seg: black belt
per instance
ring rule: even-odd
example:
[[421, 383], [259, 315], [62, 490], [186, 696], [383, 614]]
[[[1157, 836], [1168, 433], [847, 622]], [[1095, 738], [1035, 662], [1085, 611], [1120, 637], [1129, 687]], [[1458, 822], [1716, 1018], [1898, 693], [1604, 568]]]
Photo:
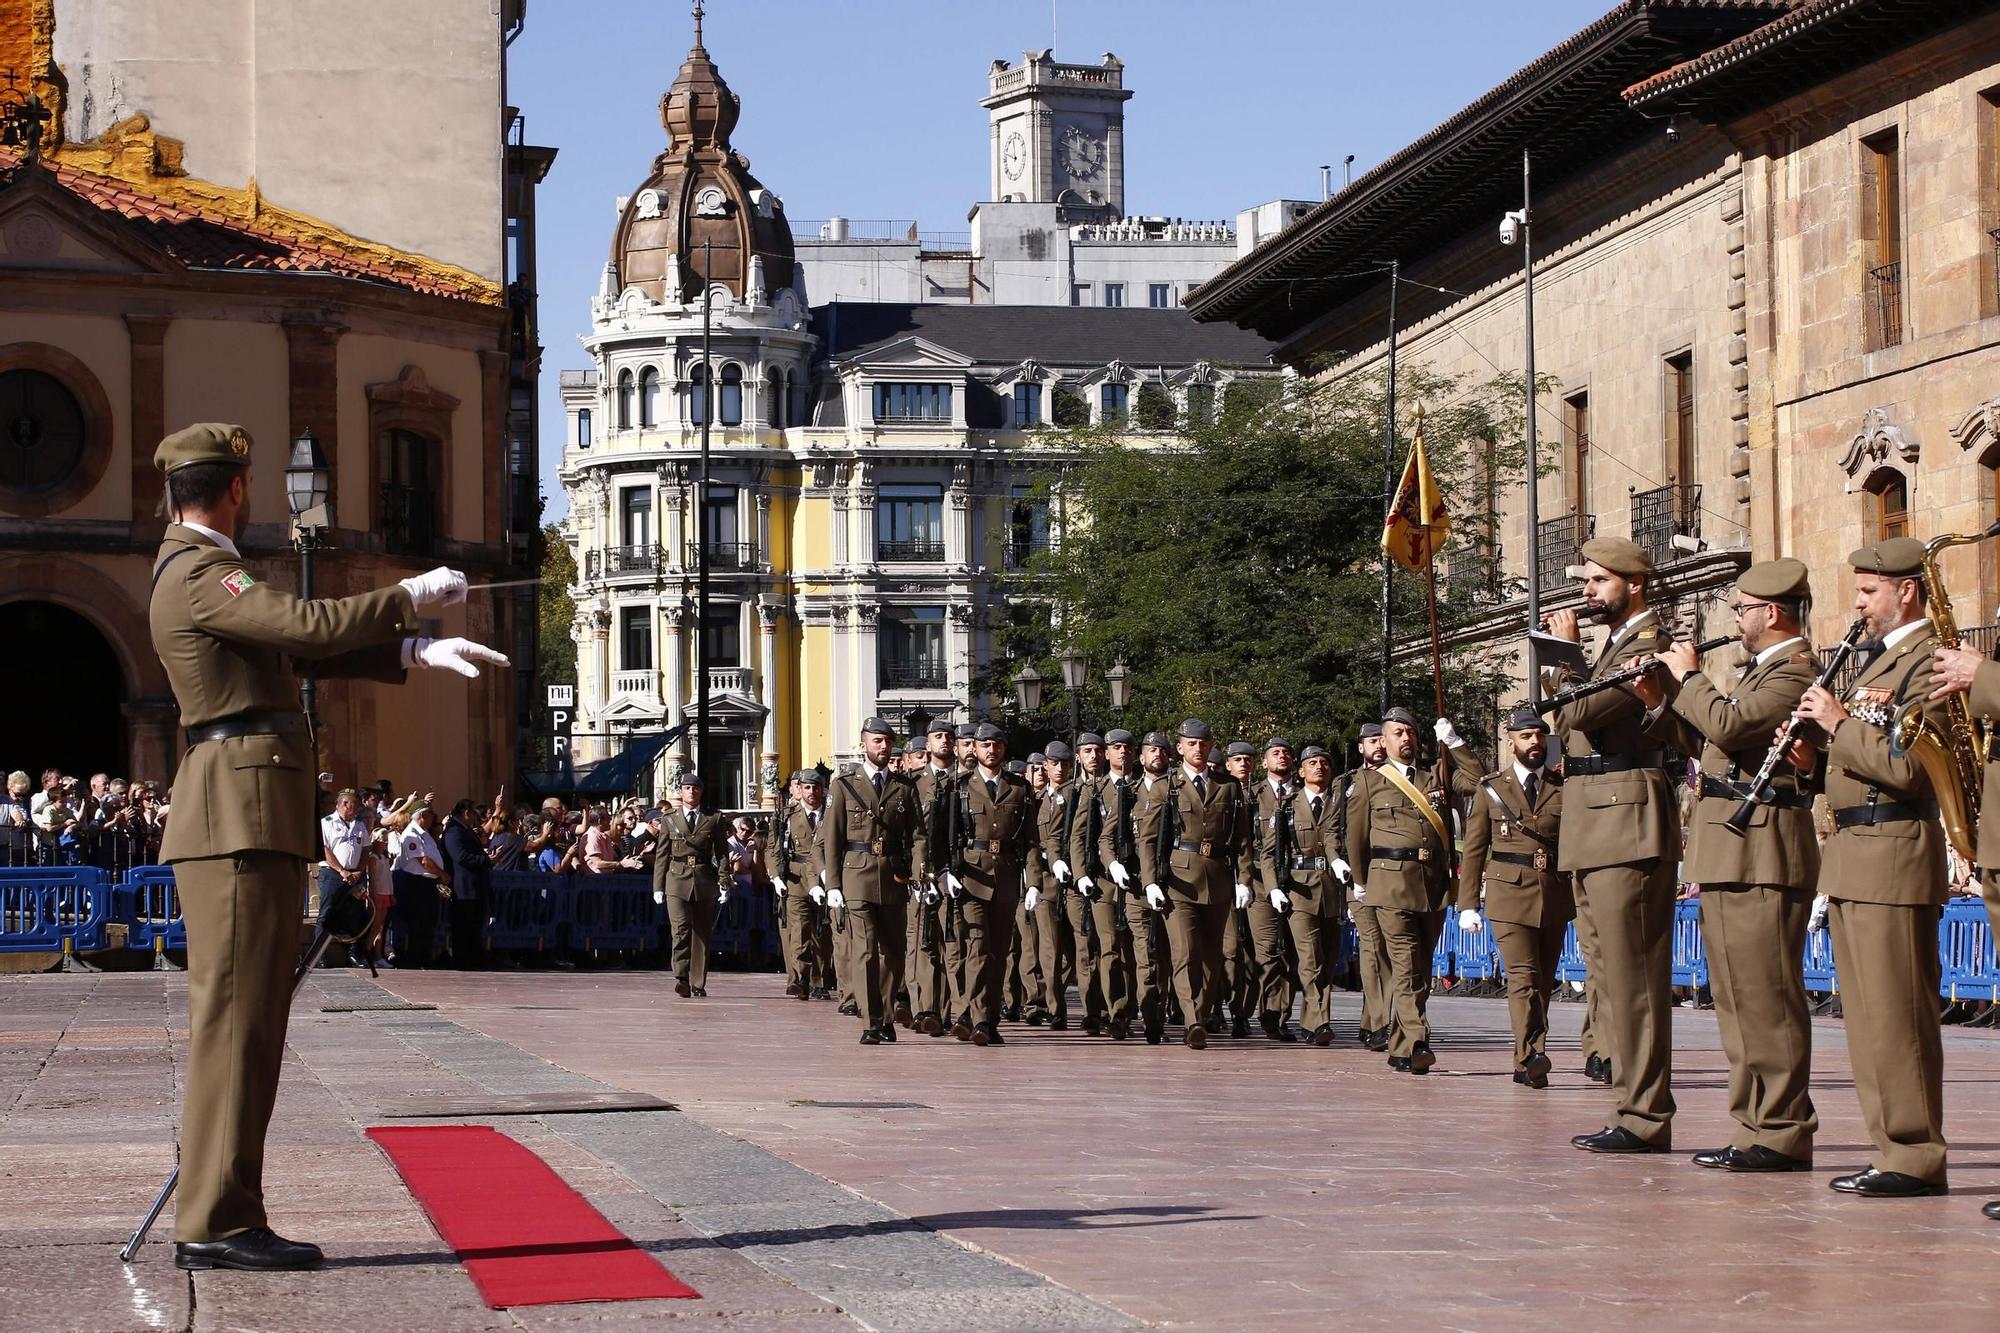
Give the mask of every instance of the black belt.
[[[1739, 802], [1751, 796], [1750, 785], [1727, 782], [1704, 774], [1700, 778], [1699, 795], [1705, 798], [1721, 798]], [[1810, 810], [1812, 802], [1812, 796], [1792, 790], [1786, 790], [1773, 787], [1770, 800], [1758, 802], [1780, 808]]]
[[1220, 840], [1204, 840], [1200, 841], [1176, 840], [1174, 845], [1176, 849], [1194, 852], [1205, 857], [1215, 859], [1217, 855], [1217, 846]]
[[306, 720], [301, 712], [248, 712], [229, 716], [187, 729], [187, 737], [190, 744], [231, 739], [254, 735], [292, 735], [303, 736], [307, 734]]
[[1371, 848], [1370, 855], [1372, 860], [1384, 860], [1404, 862], [1430, 862], [1433, 858], [1433, 854], [1429, 848]]
[[1837, 809], [1833, 813], [1836, 828], [1877, 825], [1886, 823], [1937, 819], [1940, 812], [1938, 803], [1933, 800], [1917, 802], [1879, 802]]
[[1330, 868], [1330, 859], [1324, 856], [1314, 857], [1296, 856], [1292, 857], [1292, 869], [1297, 870], [1322, 871]]
[[1541, 849], [1533, 853], [1527, 853], [1503, 851], [1489, 851], [1487, 860], [1530, 868], [1540, 871], [1548, 871], [1554, 869], [1554, 849]]
[[1664, 754], [1659, 751], [1609, 754], [1595, 753], [1579, 756], [1565, 756], [1563, 760], [1565, 776], [1594, 776], [1628, 771], [1636, 769], [1659, 769], [1664, 767]]

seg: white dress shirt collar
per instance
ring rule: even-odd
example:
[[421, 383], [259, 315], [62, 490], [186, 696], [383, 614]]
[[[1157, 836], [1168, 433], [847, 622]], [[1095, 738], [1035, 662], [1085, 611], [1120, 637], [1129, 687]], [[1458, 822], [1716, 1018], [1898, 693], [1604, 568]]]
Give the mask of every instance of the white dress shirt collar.
[[201, 524], [182, 519], [179, 524], [207, 537], [223, 550], [233, 557], [241, 558], [241, 553], [232, 539], [220, 532]]
[[1885, 652], [1930, 624], [1928, 617], [1921, 616], [1916, 619], [1885, 634], [1882, 638]]
[[1780, 643], [1763, 650], [1756, 654], [1753, 665], [1760, 666], [1774, 657], [1789, 650], [1794, 645], [1803, 645], [1804, 639], [1800, 636], [1793, 636]]

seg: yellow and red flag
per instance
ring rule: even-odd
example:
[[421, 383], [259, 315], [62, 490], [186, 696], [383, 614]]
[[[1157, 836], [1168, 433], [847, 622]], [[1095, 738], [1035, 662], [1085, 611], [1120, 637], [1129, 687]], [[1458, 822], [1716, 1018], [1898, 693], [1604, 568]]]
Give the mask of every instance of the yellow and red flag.
[[1416, 436], [1384, 527], [1382, 546], [1384, 554], [1415, 573], [1426, 568], [1447, 539], [1450, 529], [1450, 515], [1429, 467], [1422, 434], [1422, 419], [1419, 415]]

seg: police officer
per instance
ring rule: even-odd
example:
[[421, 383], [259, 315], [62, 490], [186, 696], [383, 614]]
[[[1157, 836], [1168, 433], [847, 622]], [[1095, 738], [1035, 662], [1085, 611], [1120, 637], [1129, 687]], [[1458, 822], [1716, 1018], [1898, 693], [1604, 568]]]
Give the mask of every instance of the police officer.
[[[1342, 910], [1347, 888], [1332, 869], [1339, 856], [1337, 803], [1331, 755], [1321, 746], [1309, 745], [1300, 753], [1301, 785], [1288, 793], [1272, 815], [1272, 826], [1263, 840], [1260, 862], [1263, 899], [1287, 935], [1297, 962], [1298, 985], [1303, 994], [1302, 1025], [1311, 1043], [1324, 1048], [1332, 1043], [1331, 1006], [1334, 961], [1339, 949]], [[1291, 994], [1289, 978], [1284, 993], [1285, 1014], [1289, 1013]]]
[[1388, 757], [1381, 722], [1373, 721], [1361, 725], [1356, 746], [1362, 769], [1341, 778], [1341, 796], [1338, 804], [1335, 876], [1348, 885], [1350, 908], [1357, 932], [1357, 977], [1362, 997], [1359, 1031], [1359, 1043], [1378, 1054], [1387, 1050], [1393, 1015], [1390, 993], [1392, 970], [1385, 938], [1381, 933], [1375, 905], [1368, 902], [1345, 857], [1346, 833], [1352, 801], [1361, 773], [1378, 768]]
[[1460, 931], [1472, 933], [1482, 930], [1481, 904], [1506, 972], [1508, 1006], [1515, 1042], [1513, 1081], [1534, 1088], [1546, 1088], [1551, 1064], [1546, 1052], [1548, 1008], [1568, 923], [1575, 916], [1570, 874], [1557, 869], [1561, 819], [1561, 775], [1548, 765], [1548, 727], [1533, 708], [1515, 709], [1505, 726], [1510, 763], [1480, 779], [1469, 800], [1458, 899]]
[[[1810, 1093], [1810, 1013], [1800, 966], [1821, 856], [1811, 814], [1812, 793], [1799, 788], [1795, 773], [1779, 770], [1770, 793], [1741, 834], [1727, 826], [1769, 749], [1773, 733], [1785, 722], [1817, 675], [1814, 655], [1802, 631], [1811, 598], [1807, 570], [1797, 559], [1780, 559], [1754, 564], [1737, 579], [1734, 612], [1749, 668], [1727, 694], [1700, 671], [1692, 644], [1677, 643], [1656, 657], [1679, 688], [1670, 720], [1677, 750], [1700, 755], [1699, 791], [1682, 876], [1700, 885], [1700, 922], [1721, 1041], [1729, 1062], [1729, 1110], [1738, 1127], [1729, 1146], [1694, 1154], [1696, 1165], [1739, 1172], [1802, 1171], [1810, 1168], [1817, 1119]], [[1665, 708], [1664, 690], [1655, 672], [1633, 683], [1648, 708]]]
[[766, 849], [768, 872], [783, 894], [785, 910], [784, 933], [790, 975], [787, 991], [802, 1000], [829, 995], [832, 987], [832, 941], [824, 910], [824, 889], [815, 848], [818, 825], [823, 816], [826, 792], [819, 771], [807, 769], [795, 772], [790, 783], [793, 799], [781, 816], [778, 834], [770, 839]]
[[719, 866], [726, 849], [726, 828], [719, 813], [702, 809], [703, 782], [698, 772], [690, 766], [681, 775], [678, 805], [662, 818], [653, 871], [655, 892], [664, 898], [669, 922], [672, 966], [676, 976], [675, 993], [682, 997], [704, 997], [709, 945], [716, 916], [727, 892], [721, 887]]
[[1023, 891], [1035, 826], [1033, 801], [1028, 781], [1005, 770], [1005, 738], [1000, 728], [990, 722], [977, 725], [975, 770], [960, 778], [964, 878], [946, 870], [941, 876], [947, 893], [959, 900], [965, 934], [965, 965], [971, 1042], [981, 1046], [1005, 1044], [998, 1028], [1005, 979], [1003, 975], [1013, 923]]
[[181, 1131], [175, 1262], [182, 1269], [290, 1270], [317, 1266], [320, 1249], [280, 1237], [268, 1228], [263, 1196], [264, 1141], [275, 1099], [288, 1019], [306, 864], [319, 854], [310, 741], [291, 664], [310, 661], [317, 675], [400, 682], [410, 667], [442, 668], [475, 677], [482, 665], [508, 666], [506, 657], [466, 640], [414, 638], [419, 615], [465, 598], [464, 575], [441, 568], [365, 595], [305, 602], [257, 580], [236, 545], [250, 515], [254, 444], [241, 426], [205, 422], [162, 439], [154, 462], [164, 473], [168, 525], [154, 566], [150, 621], [153, 642], [174, 693], [190, 746], [175, 778], [176, 800], [160, 854], [172, 866], [188, 932], [189, 1046]]
[[926, 761], [915, 777], [921, 815], [916, 839], [912, 881], [913, 905], [929, 919], [914, 932], [920, 950], [910, 980], [916, 1030], [933, 1037], [942, 1036], [964, 1011], [963, 956], [956, 902], [941, 892], [937, 878], [949, 866], [956, 813], [957, 776], [953, 724], [940, 718], [931, 723], [924, 738]]
[[826, 818], [821, 821], [817, 851], [826, 874], [828, 907], [846, 913], [856, 996], [864, 1026], [860, 1044], [873, 1045], [897, 1040], [892, 1019], [900, 986], [911, 874], [920, 815], [915, 783], [894, 768], [892, 726], [881, 717], [871, 717], [862, 724], [862, 763], [832, 781]]

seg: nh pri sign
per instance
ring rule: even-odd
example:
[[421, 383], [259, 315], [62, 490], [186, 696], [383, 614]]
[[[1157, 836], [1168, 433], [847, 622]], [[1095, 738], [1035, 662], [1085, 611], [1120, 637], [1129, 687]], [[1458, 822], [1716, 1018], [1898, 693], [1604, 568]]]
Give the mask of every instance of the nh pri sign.
[[566, 769], [571, 757], [571, 736], [573, 727], [575, 686], [571, 684], [552, 684], [547, 686], [547, 705], [550, 711], [551, 757], [557, 767]]

